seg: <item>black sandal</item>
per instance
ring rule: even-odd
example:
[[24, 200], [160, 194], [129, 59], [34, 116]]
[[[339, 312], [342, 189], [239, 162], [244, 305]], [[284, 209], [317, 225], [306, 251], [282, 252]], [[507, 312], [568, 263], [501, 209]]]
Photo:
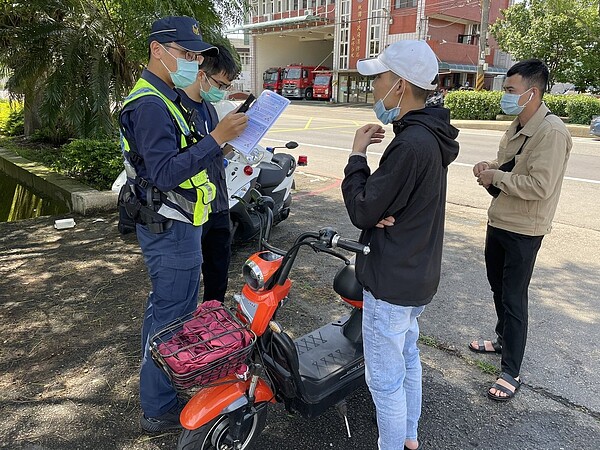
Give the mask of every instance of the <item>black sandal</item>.
[[490, 341], [492, 345], [493, 349], [493, 350], [490, 351], [486, 349], [485, 345], [485, 341], [483, 339], [479, 339], [477, 345], [477, 347], [473, 347], [471, 343], [468, 344], [468, 348], [472, 351], [476, 353], [492, 353], [501, 354], [502, 350], [502, 346], [496, 341]]
[[501, 396], [497, 394], [492, 394], [488, 389], [487, 394], [488, 398], [498, 402], [504, 402], [508, 401], [514, 397], [518, 391], [522, 383], [521, 381], [514, 378], [506, 373], [502, 372], [499, 378], [505, 381], [515, 388], [513, 392], [508, 388], [496, 382], [490, 387], [507, 395], [505, 396]]

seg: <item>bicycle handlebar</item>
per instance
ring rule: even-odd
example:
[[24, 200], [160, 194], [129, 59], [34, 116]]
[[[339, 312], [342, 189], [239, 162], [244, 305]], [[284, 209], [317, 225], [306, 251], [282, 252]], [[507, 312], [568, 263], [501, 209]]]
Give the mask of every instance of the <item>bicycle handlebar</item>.
[[339, 235], [336, 234], [332, 239], [331, 243], [333, 248], [339, 247], [340, 248], [357, 253], [361, 253], [364, 255], [368, 255], [370, 252], [370, 247], [368, 246], [352, 240], [348, 240], [343, 238]]

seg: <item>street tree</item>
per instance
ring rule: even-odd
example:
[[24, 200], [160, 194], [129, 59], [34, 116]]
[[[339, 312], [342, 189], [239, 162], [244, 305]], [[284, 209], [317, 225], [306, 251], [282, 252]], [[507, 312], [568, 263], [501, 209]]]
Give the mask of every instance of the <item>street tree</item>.
[[165, 15], [188, 15], [198, 19], [204, 39], [208, 41], [225, 43], [222, 33], [223, 27], [241, 20], [247, 8], [247, 0], [0, 0], [0, 69], [8, 79], [7, 88], [12, 96], [24, 99], [26, 135], [40, 128], [57, 140], [73, 137], [105, 137], [115, 133], [115, 115], [121, 100], [133, 85], [148, 58], [146, 39], [153, 21]]
[[579, 90], [600, 90], [600, 61], [597, 57], [600, 49], [600, 24], [598, 0], [524, 0], [503, 11], [504, 16], [489, 28], [501, 49], [509, 53], [517, 60], [536, 58], [543, 60], [550, 69], [549, 87], [558, 82], [574, 83]]

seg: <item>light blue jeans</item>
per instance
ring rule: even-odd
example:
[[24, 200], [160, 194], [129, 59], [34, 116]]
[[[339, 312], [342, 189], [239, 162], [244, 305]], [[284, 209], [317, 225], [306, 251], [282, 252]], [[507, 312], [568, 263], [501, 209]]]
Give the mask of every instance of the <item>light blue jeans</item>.
[[366, 370], [366, 380], [376, 407], [379, 436], [378, 444], [379, 450], [395, 450], [402, 449], [406, 439], [416, 440], [418, 424], [421, 412], [422, 390], [422, 370], [417, 343], [419, 333], [418, 318], [425, 307], [407, 307], [395, 305], [379, 299], [375, 299], [371, 293], [365, 290], [363, 294], [363, 341]]

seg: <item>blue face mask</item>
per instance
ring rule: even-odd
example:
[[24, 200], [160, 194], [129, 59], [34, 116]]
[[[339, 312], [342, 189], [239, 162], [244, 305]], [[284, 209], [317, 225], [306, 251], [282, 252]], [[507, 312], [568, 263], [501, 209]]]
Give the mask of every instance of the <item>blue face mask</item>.
[[519, 101], [520, 97], [529, 91], [531, 88], [521, 94], [516, 94], [504, 93], [501, 99], [500, 105], [503, 112], [508, 115], [519, 115], [523, 111], [525, 107], [533, 97], [533, 91], [530, 97], [524, 105], [519, 105]]
[[379, 100], [374, 104], [373, 109], [378, 119], [385, 125], [390, 123], [399, 115], [401, 110], [400, 105], [404, 94], [404, 90], [401, 96], [397, 106], [389, 110], [385, 109], [384, 101], [400, 80], [397, 81], [392, 87], [384, 97], [384, 98]]
[[196, 80], [199, 70], [197, 61], [188, 61], [184, 58], [177, 58], [170, 53], [165, 47], [161, 45], [169, 55], [176, 59], [177, 64], [177, 68], [175, 72], [171, 72], [161, 59], [161, 62], [169, 73], [175, 87], [182, 89], [188, 87]]
[[227, 95], [227, 92], [219, 89], [212, 85], [211, 84], [206, 74], [205, 77], [211, 88], [207, 91], [204, 91], [200, 85], [200, 95], [202, 99], [211, 103], [216, 103], [225, 99]]

